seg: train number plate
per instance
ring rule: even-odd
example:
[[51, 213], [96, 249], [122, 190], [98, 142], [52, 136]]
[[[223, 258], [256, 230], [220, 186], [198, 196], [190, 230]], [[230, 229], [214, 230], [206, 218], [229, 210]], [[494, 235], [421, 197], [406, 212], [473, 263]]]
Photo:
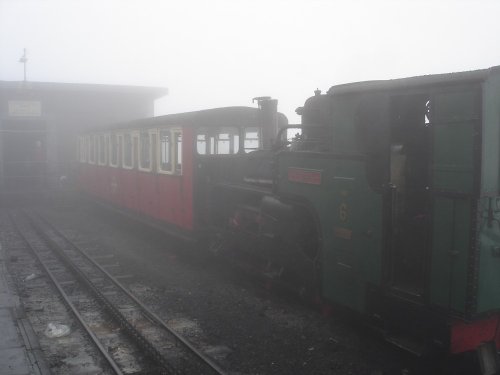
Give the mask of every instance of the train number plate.
[[318, 170], [290, 167], [288, 170], [288, 180], [294, 182], [316, 185], [320, 185], [322, 180], [322, 171]]

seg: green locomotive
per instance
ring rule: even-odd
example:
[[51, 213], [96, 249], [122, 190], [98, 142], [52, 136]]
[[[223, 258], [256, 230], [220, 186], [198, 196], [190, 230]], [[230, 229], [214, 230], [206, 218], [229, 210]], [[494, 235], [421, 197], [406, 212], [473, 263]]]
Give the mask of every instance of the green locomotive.
[[[381, 81], [364, 82], [333, 86], [325, 95], [317, 91], [297, 112], [302, 116], [301, 133], [289, 142], [278, 139], [273, 150], [251, 153], [245, 188], [232, 183], [220, 183], [214, 190], [214, 219], [245, 246], [249, 235], [260, 243], [250, 248], [274, 265], [277, 274], [294, 273], [304, 285], [318, 287], [323, 300], [352, 309], [368, 317], [386, 332], [389, 339], [414, 351], [436, 345], [453, 354], [479, 349], [485, 353], [493, 353], [500, 340], [500, 67], [483, 70]], [[491, 356], [481, 355], [487, 365], [491, 367]], [[411, 343], [399, 337], [413, 337]]]

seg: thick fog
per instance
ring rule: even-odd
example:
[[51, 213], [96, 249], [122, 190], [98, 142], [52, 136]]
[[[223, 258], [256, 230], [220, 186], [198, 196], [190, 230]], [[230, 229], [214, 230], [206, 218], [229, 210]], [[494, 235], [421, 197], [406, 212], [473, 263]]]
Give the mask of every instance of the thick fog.
[[299, 121], [294, 112], [317, 87], [325, 92], [331, 85], [354, 81], [393, 78], [434, 73], [468, 70], [500, 65], [500, 1], [410, 1], [355, 1], [267, 0], [158, 1], [90, 0], [83, 1], [55, 0], [0, 0], [0, 80], [23, 80], [23, 66], [19, 61], [23, 53], [23, 47], [27, 49], [27, 78], [32, 81], [119, 84], [169, 87], [170, 94], [156, 103], [156, 115], [228, 105], [251, 105], [251, 97], [269, 95], [279, 99], [279, 110], [285, 113], [291, 122]]

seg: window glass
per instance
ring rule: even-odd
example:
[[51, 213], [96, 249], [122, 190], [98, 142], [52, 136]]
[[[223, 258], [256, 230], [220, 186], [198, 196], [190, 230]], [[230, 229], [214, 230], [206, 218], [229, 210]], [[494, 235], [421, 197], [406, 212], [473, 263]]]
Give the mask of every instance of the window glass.
[[169, 172], [172, 170], [171, 155], [171, 138], [169, 130], [160, 130], [159, 140], [160, 150], [160, 170]]
[[132, 158], [133, 150], [132, 136], [128, 133], [129, 134], [124, 134], [123, 147], [123, 166], [127, 168], [132, 168], [134, 167]]
[[100, 165], [105, 165], [107, 161], [106, 154], [106, 138], [104, 134], [102, 134], [98, 136], [98, 146], [99, 158], [98, 160]]
[[83, 140], [83, 147], [82, 151], [83, 153], [82, 162], [86, 162], [87, 160], [88, 151], [89, 137], [87, 136], [85, 136]]
[[151, 167], [151, 149], [150, 134], [147, 132], [141, 132], [140, 137], [140, 167], [144, 169], [150, 169]]
[[245, 130], [244, 143], [244, 151], [247, 153], [259, 149], [260, 145], [260, 129], [256, 127], [251, 127], [253, 128], [246, 128]]
[[216, 154], [222, 155], [227, 154], [236, 154], [239, 149], [239, 138], [238, 129], [230, 127], [228, 128], [222, 128], [218, 129], [216, 148]]
[[117, 135], [113, 133], [113, 134], [110, 135], [110, 163], [113, 167], [118, 165], [118, 139]]
[[95, 163], [96, 151], [96, 139], [95, 135], [91, 135], [89, 139], [90, 140], [89, 145], [89, 163]]
[[197, 152], [201, 155], [225, 155], [238, 153], [239, 149], [239, 129], [232, 127], [220, 127], [222, 128], [199, 129], [197, 136]]
[[80, 136], [78, 139], [78, 152], [77, 157], [80, 162], [85, 162], [86, 160], [86, 149], [85, 151], [86, 143], [86, 137]]
[[117, 137], [117, 167], [122, 167], [123, 159], [123, 134], [118, 134]]
[[198, 154], [203, 155], [207, 154], [207, 135], [205, 134], [198, 134], [197, 137], [197, 150]]
[[230, 137], [228, 133], [219, 133], [217, 139], [217, 153], [220, 154], [229, 154], [230, 152]]
[[212, 155], [216, 153], [215, 144], [215, 136], [210, 136], [209, 141], [210, 149], [211, 150], [207, 153]]
[[239, 152], [239, 135], [237, 134], [233, 134], [232, 137], [232, 153], [235, 154]]
[[83, 139], [80, 135], [77, 139], [77, 143], [76, 146], [77, 148], [76, 153], [76, 157], [78, 161], [81, 161], [82, 145], [82, 139]]
[[177, 173], [181, 173], [182, 171], [182, 134], [179, 132], [174, 132], [175, 152], [175, 172]]

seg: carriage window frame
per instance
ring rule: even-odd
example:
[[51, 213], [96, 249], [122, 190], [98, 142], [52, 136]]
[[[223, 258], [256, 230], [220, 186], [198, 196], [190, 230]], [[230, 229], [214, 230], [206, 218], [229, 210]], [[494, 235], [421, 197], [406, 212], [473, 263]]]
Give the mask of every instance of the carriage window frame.
[[[218, 127], [212, 128], [205, 127], [197, 129], [196, 136], [196, 154], [204, 157], [215, 156], [225, 157], [239, 154], [241, 149], [241, 128], [237, 126], [222, 126]], [[221, 148], [225, 147], [227, 142], [228, 152], [221, 152]], [[200, 152], [200, 146], [204, 146], [204, 153]], [[205, 138], [201, 140], [200, 135]]]
[[[240, 128], [233, 126], [226, 126], [217, 128], [216, 139], [216, 151], [217, 151], [216, 155], [235, 155], [239, 153], [240, 143]], [[228, 151], [226, 152], [221, 152], [222, 145], [221, 142], [227, 143]], [[227, 134], [227, 138], [225, 137]], [[226, 147], [224, 144], [224, 148]]]
[[[149, 129], [147, 130], [141, 130], [138, 134], [139, 139], [138, 146], [138, 170], [145, 172], [153, 172], [153, 150], [152, 137], [154, 130]], [[148, 140], [149, 146], [148, 157], [149, 155], [149, 161], [148, 166], [143, 166], [143, 138], [146, 134]]]
[[[195, 137], [195, 147], [197, 155], [205, 157], [217, 155], [215, 152], [216, 148], [217, 138], [216, 136], [218, 132], [212, 128], [206, 127], [201, 127], [197, 129]], [[203, 154], [199, 150], [199, 143], [203, 143], [205, 149]], [[198, 137], [203, 135], [204, 139], [200, 141]]]
[[[108, 156], [109, 166], [116, 168], [118, 168], [120, 163], [120, 148], [119, 137], [118, 133], [114, 132], [109, 134], [108, 139]], [[113, 137], [115, 140], [114, 144], [113, 142]], [[115, 163], [114, 161], [113, 159], [115, 159]]]
[[81, 161], [81, 155], [82, 141], [83, 137], [79, 136], [77, 136], [76, 149], [76, 158], [80, 163]]
[[78, 139], [78, 146], [77, 157], [79, 162], [82, 163], [86, 163], [87, 159], [87, 136], [79, 136]]
[[[165, 128], [158, 128], [157, 147], [157, 167], [158, 173], [163, 174], [173, 174], [173, 150], [172, 133], [171, 129]], [[168, 135], [168, 147], [167, 151], [168, 159], [168, 163], [163, 163], [164, 157], [164, 143], [162, 137], [166, 132]], [[168, 165], [167, 169], [163, 165]]]
[[117, 134], [118, 148], [118, 168], [122, 168], [123, 166], [122, 161], [123, 163], [123, 156], [122, 158], [123, 148], [124, 136], [122, 132], [118, 132]]
[[[121, 157], [122, 161], [122, 167], [123, 169], [132, 170], [135, 168], [135, 159], [136, 159], [134, 155], [136, 154], [134, 138], [135, 140], [136, 136], [135, 132], [125, 132], [121, 135], [123, 136], [122, 149], [122, 153]], [[127, 146], [126, 139], [127, 136], [130, 137], [130, 163], [126, 163], [126, 156], [127, 156], [125, 148]]]
[[[157, 147], [157, 170], [159, 174], [172, 175], [182, 175], [183, 149], [182, 145], [183, 143], [182, 136], [183, 138], [183, 132], [181, 128], [158, 128]], [[162, 139], [161, 134], [167, 132], [169, 136], [169, 141], [168, 143], [169, 147], [168, 151], [169, 159], [169, 168], [164, 168], [162, 161], [163, 156], [162, 151]]]
[[176, 175], [182, 175], [183, 159], [183, 133], [181, 129], [172, 129], [173, 151], [173, 173]]
[[[203, 133], [197, 132], [196, 135], [196, 151], [198, 155], [207, 155], [207, 151], [209, 151], [210, 146], [208, 142], [209, 140], [208, 134], [207, 133]], [[204, 148], [204, 152], [202, 153], [199, 148], [200, 144], [202, 144]], [[203, 135], [203, 139], [198, 138]]]
[[[248, 153], [261, 149], [262, 135], [262, 130], [260, 127], [254, 126], [256, 127], [245, 127], [243, 130], [243, 138], [242, 142], [243, 150], [244, 153]], [[251, 142], [252, 141], [257, 141], [257, 147], [247, 147], [247, 141]], [[255, 132], [257, 133], [257, 138], [247, 137], [247, 133], [252, 133]]]
[[97, 135], [97, 147], [98, 145], [97, 154], [97, 162], [99, 166], [107, 166], [108, 164], [108, 148], [109, 138], [108, 134], [104, 133], [102, 133]]
[[96, 136], [95, 134], [91, 134], [90, 136], [89, 134], [88, 153], [88, 163], [94, 165], [96, 164], [96, 153], [97, 155], [96, 148], [97, 144], [96, 140]]
[[85, 136], [84, 137], [84, 143], [83, 145], [84, 149], [83, 151], [84, 155], [84, 159], [82, 160], [84, 163], [88, 161], [88, 152], [89, 136], [87, 135]]

